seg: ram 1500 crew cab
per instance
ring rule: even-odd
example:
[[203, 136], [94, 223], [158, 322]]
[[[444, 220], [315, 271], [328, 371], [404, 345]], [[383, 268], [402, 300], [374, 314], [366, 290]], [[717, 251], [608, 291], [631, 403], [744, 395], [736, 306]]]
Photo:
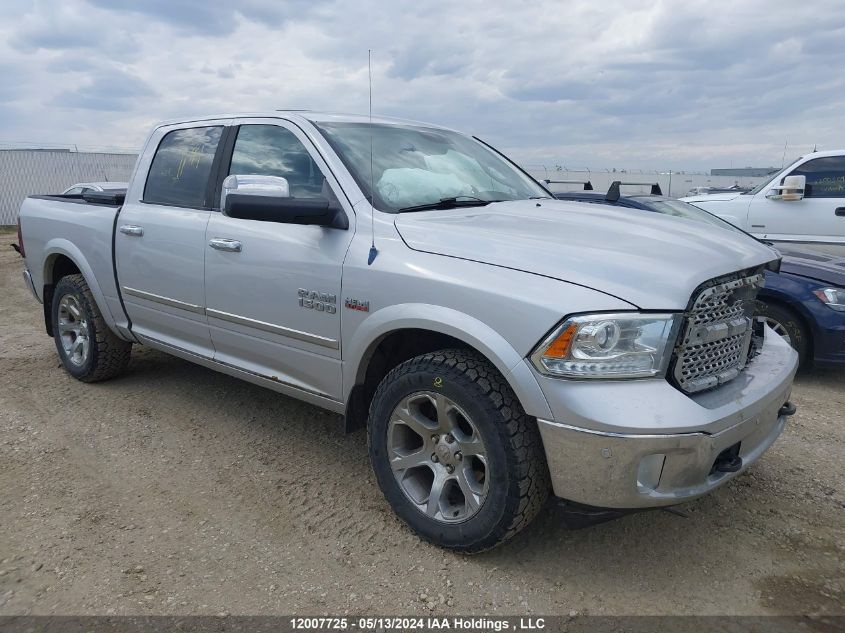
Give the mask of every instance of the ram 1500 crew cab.
[[629, 209], [560, 201], [498, 152], [477, 139], [429, 124], [315, 113], [275, 112], [180, 121], [156, 126], [143, 148], [125, 195], [37, 196], [24, 201], [19, 218], [26, 282], [44, 307], [44, 320], [67, 372], [85, 382], [111, 378], [127, 365], [132, 344], [143, 344], [343, 414], [348, 429], [366, 426], [375, 478], [395, 512], [422, 537], [447, 548], [477, 552], [502, 542], [527, 525], [551, 492], [572, 504], [617, 511], [673, 505], [706, 494], [746, 469], [775, 441], [794, 408], [788, 401], [798, 358], [781, 337], [752, 325], [753, 300], [767, 269], [778, 266], [778, 253], [740, 232], [657, 214], [641, 214], [634, 223]]
[[762, 239], [775, 242], [798, 242], [820, 244], [822, 249], [841, 255], [845, 254], [845, 150], [809, 153], [748, 192], [726, 192], [685, 197], [681, 199], [709, 212]]

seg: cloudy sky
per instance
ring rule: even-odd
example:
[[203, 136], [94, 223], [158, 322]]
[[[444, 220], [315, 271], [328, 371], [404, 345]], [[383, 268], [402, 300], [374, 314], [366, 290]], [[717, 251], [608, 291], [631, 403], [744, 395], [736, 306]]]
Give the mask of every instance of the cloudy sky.
[[0, 143], [30, 142], [139, 147], [151, 125], [158, 120], [203, 113], [293, 108], [367, 112], [367, 48], [374, 49], [374, 112], [440, 123], [479, 135], [526, 164], [662, 169], [708, 169], [712, 167], [779, 164], [788, 139], [787, 159], [809, 150], [845, 148], [845, 1], [813, 0], [801, 3], [743, 0], [509, 2], [491, 1], [154, 0], [0, 0]]

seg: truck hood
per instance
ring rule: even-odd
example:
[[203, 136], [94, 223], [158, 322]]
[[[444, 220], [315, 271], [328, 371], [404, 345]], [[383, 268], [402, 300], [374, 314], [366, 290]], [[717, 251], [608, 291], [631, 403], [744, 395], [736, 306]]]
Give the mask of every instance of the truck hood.
[[742, 233], [712, 225], [641, 210], [604, 205], [545, 200], [525, 200], [489, 204], [482, 207], [397, 214], [395, 225], [405, 243], [414, 250], [480, 262], [540, 275], [588, 287], [615, 296], [643, 309], [678, 310], [686, 307], [695, 288], [705, 281], [721, 275], [764, 264], [779, 257], [776, 252]]
[[705, 202], [719, 202], [732, 200], [742, 195], [742, 192], [726, 192], [722, 193], [705, 194], [680, 198], [680, 200], [688, 203]]

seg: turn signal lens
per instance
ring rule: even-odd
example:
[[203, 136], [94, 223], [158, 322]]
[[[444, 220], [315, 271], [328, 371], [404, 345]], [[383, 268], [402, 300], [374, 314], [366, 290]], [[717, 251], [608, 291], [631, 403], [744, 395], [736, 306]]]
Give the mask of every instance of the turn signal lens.
[[548, 347], [543, 356], [559, 358], [565, 358], [568, 356], [573, 338], [577, 330], [577, 325], [573, 323], [557, 336]]

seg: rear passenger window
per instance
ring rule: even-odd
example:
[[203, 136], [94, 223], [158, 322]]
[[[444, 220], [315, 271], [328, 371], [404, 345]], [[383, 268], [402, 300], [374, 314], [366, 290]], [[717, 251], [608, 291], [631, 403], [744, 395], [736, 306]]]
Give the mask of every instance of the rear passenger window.
[[160, 143], [152, 162], [144, 191], [144, 202], [167, 205], [206, 208], [206, 192], [213, 161], [223, 128], [219, 126], [177, 130], [167, 133]]
[[323, 188], [324, 178], [322, 173], [303, 144], [298, 140], [294, 134], [285, 128], [273, 125], [244, 125], [239, 128], [228, 175], [269, 175], [283, 177], [287, 179], [291, 196], [295, 198], [327, 198], [326, 192]]

